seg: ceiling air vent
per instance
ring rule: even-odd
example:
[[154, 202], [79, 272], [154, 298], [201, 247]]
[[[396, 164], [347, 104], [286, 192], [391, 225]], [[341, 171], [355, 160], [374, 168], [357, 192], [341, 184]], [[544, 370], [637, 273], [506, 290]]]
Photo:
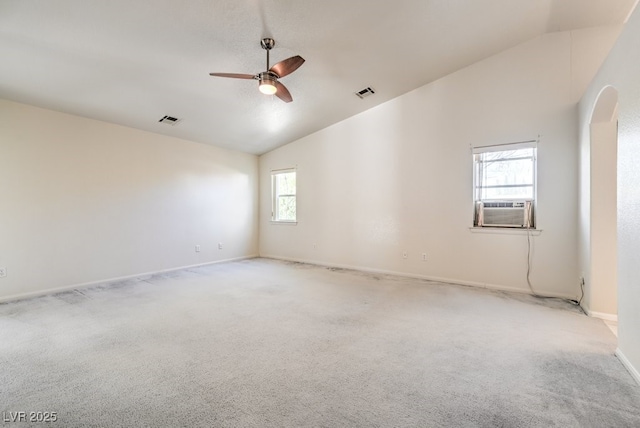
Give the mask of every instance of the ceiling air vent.
[[161, 123], [162, 123], [172, 126], [178, 125], [177, 124], [182, 120], [171, 116], [169, 116], [166, 115], [158, 121]]
[[369, 96], [375, 94], [375, 91], [370, 87], [366, 87], [366, 88], [359, 91], [355, 93], [359, 98], [364, 99], [364, 98]]

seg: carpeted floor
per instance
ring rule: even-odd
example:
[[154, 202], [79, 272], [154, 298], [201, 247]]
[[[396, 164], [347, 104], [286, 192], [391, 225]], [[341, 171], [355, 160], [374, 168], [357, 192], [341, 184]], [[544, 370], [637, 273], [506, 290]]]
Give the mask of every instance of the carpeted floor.
[[6, 422], [18, 412], [26, 412], [27, 420], [32, 412], [56, 412], [57, 421], [33, 425], [73, 427], [177, 427], [445, 427], [640, 427], [640, 388], [613, 354], [617, 340], [603, 322], [585, 316], [569, 304], [537, 300], [532, 297], [418, 280], [263, 259], [254, 259], [199, 268], [0, 305], [0, 410], [4, 426], [24, 426], [29, 424]]

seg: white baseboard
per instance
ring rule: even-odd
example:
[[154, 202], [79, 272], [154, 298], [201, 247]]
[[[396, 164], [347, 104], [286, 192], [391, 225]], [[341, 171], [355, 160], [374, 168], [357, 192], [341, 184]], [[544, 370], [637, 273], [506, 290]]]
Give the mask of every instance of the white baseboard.
[[[388, 270], [372, 268], [364, 266], [351, 265], [328, 263], [320, 261], [301, 259], [265, 254], [261, 254], [260, 257], [265, 258], [311, 264], [322, 266], [355, 270], [373, 273], [385, 274], [411, 278], [422, 279], [431, 281], [459, 285], [478, 287], [498, 291], [505, 291], [531, 295], [531, 291], [527, 289], [512, 287], [501, 285], [456, 279], [430, 276], [403, 272]], [[555, 297], [572, 300], [576, 297], [558, 293], [549, 293], [545, 292], [544, 295], [550, 297]]]
[[77, 284], [41, 290], [25, 293], [17, 294], [6, 296], [0, 296], [0, 303], [5, 302], [25, 299], [58, 293], [71, 290], [85, 288], [101, 284], [107, 284], [132, 279], [148, 277], [154, 275], [186, 269], [200, 267], [215, 264], [255, 258], [259, 255], [249, 255], [240, 257], [226, 259], [178, 267], [149, 272], [130, 275], [106, 279]]
[[615, 350], [615, 354], [634, 379], [635, 379], [638, 384], [640, 384], [640, 373], [631, 363], [622, 352], [619, 348]]
[[608, 321], [612, 321], [617, 322], [618, 318], [617, 314], [612, 314], [593, 311], [591, 311], [588, 307], [584, 306], [582, 306], [583, 309], [588, 316]]

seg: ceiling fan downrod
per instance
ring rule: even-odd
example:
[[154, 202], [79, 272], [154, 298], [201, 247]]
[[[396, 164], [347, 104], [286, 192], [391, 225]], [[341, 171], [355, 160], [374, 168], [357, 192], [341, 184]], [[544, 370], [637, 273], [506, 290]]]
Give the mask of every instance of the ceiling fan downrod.
[[266, 70], [270, 69], [269, 65], [270, 65], [269, 57], [270, 51], [275, 45], [275, 40], [271, 38], [263, 38], [261, 41], [261, 47], [266, 50], [267, 54], [267, 63]]

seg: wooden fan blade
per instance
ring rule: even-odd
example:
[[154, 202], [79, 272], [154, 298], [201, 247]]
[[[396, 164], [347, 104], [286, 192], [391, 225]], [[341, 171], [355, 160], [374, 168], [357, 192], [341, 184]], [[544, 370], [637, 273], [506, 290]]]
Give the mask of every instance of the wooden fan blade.
[[275, 95], [283, 101], [287, 103], [292, 102], [293, 100], [292, 96], [288, 90], [284, 85], [277, 81], [276, 84], [277, 91], [276, 91]]
[[256, 77], [253, 75], [248, 74], [230, 73], [208, 73], [212, 76], [219, 77], [231, 78], [244, 79], [253, 79]]
[[273, 72], [280, 78], [281, 78], [291, 73], [300, 67], [305, 61], [302, 57], [298, 56], [294, 56], [277, 63], [272, 66], [269, 71]]

